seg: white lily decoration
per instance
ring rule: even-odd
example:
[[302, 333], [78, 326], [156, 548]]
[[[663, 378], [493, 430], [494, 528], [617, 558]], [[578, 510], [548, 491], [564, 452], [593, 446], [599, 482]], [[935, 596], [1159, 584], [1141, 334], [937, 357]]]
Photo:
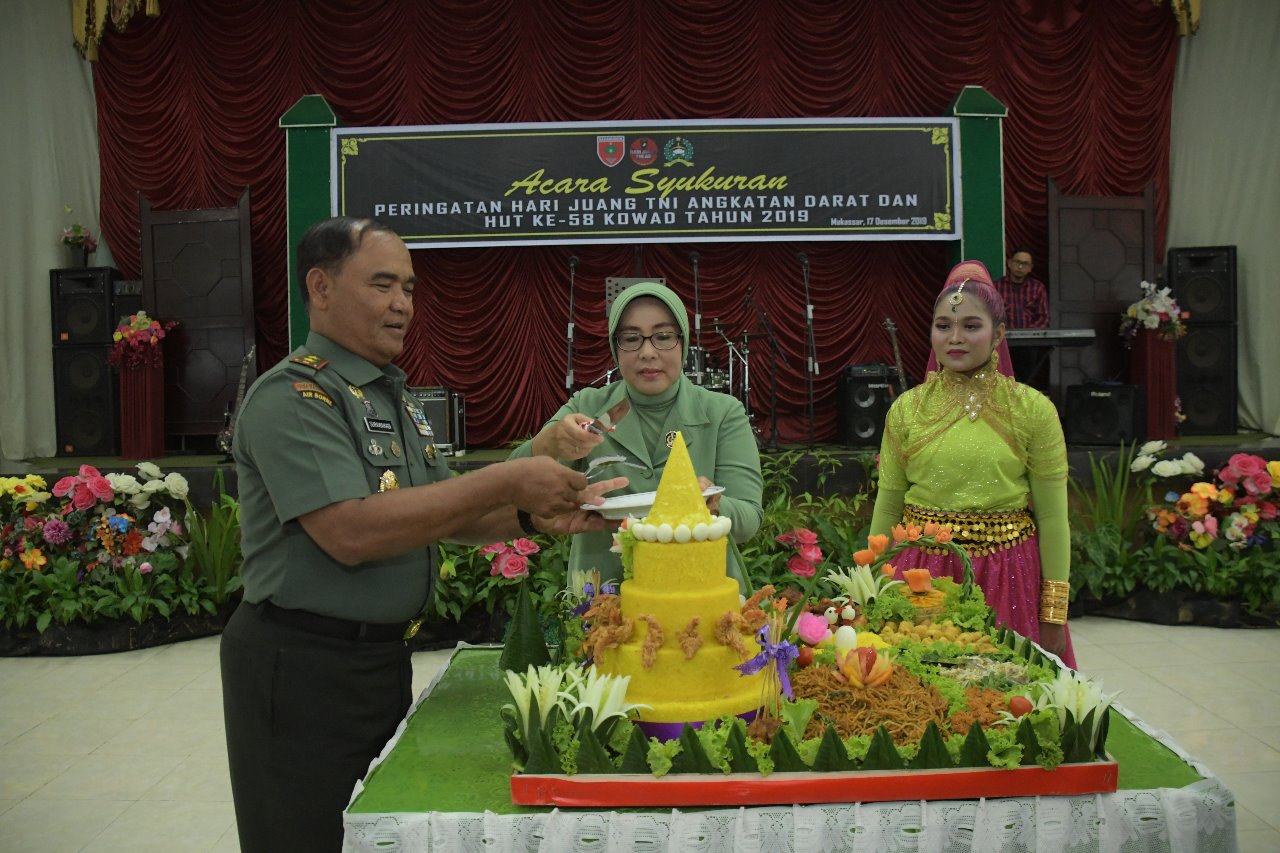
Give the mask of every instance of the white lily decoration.
[[878, 576], [872, 573], [870, 566], [856, 566], [852, 567], [842, 567], [828, 573], [825, 579], [839, 588], [845, 601], [861, 607], [873, 600], [891, 586], [902, 582], [882, 574]]
[[576, 695], [564, 694], [567, 699], [576, 702], [569, 711], [576, 725], [584, 711], [592, 711], [591, 725], [592, 731], [598, 731], [603, 723], [615, 717], [624, 718], [633, 710], [651, 707], [646, 705], [631, 704], [624, 701], [631, 677], [600, 673], [594, 664], [577, 684]]
[[[1107, 710], [1118, 693], [1103, 694], [1101, 682], [1090, 679], [1073, 670], [1061, 668], [1053, 682], [1039, 685], [1040, 689], [1047, 692], [1048, 699], [1057, 712], [1060, 729], [1065, 727], [1067, 711], [1070, 711], [1077, 724], [1082, 724], [1092, 710], [1094, 715], [1089, 741], [1090, 751], [1096, 748], [1098, 732]], [[1043, 704], [1037, 699], [1036, 704], [1040, 708]]]
[[515, 708], [519, 714], [522, 735], [528, 731], [529, 713], [533, 697], [537, 696], [540, 722], [545, 725], [552, 708], [558, 705], [562, 707], [561, 688], [566, 671], [559, 667], [546, 665], [535, 668], [531, 665], [523, 676], [513, 671], [506, 671], [505, 676], [506, 684], [515, 701]]

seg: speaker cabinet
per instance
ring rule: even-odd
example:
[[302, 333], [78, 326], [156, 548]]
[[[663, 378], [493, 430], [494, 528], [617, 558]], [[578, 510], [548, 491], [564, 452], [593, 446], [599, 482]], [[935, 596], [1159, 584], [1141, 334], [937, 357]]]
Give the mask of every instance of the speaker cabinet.
[[437, 449], [444, 455], [455, 455], [465, 450], [465, 409], [463, 399], [459, 394], [451, 392], [448, 388], [437, 386], [419, 386], [406, 389], [424, 411], [433, 429]]
[[1185, 420], [1180, 430], [1183, 435], [1233, 435], [1237, 430], [1237, 327], [1233, 324], [1200, 324], [1189, 326], [1187, 334], [1177, 342], [1177, 390]]
[[843, 370], [837, 392], [837, 441], [847, 446], [865, 447], [869, 446], [880, 447], [886, 416], [895, 395], [890, 366], [881, 364], [849, 365]]
[[114, 326], [118, 326], [125, 318], [144, 310], [142, 280], [121, 280], [113, 282], [112, 289], [113, 295], [111, 312]]
[[1122, 441], [1134, 441], [1145, 437], [1145, 398], [1142, 386], [1111, 384], [1081, 384], [1067, 388], [1064, 424], [1066, 442], [1074, 444], [1117, 444]]
[[59, 456], [116, 455], [118, 451], [117, 377], [107, 362], [109, 348], [103, 345], [81, 346], [60, 346], [54, 348], [56, 423], [57, 448]]
[[54, 345], [110, 344], [117, 322], [111, 306], [113, 283], [118, 274], [115, 269], [104, 267], [76, 269], [55, 269], [50, 271], [52, 325]]
[[1190, 312], [1190, 325], [1225, 323], [1236, 323], [1236, 246], [1231, 246], [1169, 249], [1167, 262], [1170, 288], [1181, 308]]

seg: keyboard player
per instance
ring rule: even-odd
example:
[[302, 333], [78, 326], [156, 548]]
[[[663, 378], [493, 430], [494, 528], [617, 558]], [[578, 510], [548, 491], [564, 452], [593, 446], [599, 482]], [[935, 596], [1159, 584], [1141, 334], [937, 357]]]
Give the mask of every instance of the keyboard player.
[[[1008, 329], [1042, 329], [1050, 326], [1046, 283], [1032, 276], [1033, 254], [1027, 246], [1017, 246], [1006, 260], [1006, 272], [993, 283], [1006, 304]], [[1049, 392], [1049, 372], [1045, 360], [1032, 353], [1011, 351], [1015, 378], [1045, 393]]]

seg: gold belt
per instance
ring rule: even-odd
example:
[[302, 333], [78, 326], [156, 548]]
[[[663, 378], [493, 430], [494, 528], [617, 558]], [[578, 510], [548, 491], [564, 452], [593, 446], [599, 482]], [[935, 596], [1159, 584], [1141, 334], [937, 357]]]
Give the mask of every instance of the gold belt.
[[[905, 505], [902, 522], [920, 527], [931, 522], [951, 529], [952, 541], [964, 548], [972, 556], [984, 556], [1020, 544], [1036, 532], [1036, 524], [1026, 509], [1006, 512], [968, 513], [929, 509], [911, 505]], [[926, 553], [946, 553], [946, 549], [925, 548]]]

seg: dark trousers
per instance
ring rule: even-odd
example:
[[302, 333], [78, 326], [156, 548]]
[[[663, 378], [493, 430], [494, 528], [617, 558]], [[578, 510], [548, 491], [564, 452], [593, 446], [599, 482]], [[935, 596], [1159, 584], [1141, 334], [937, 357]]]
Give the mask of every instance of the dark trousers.
[[225, 723], [232, 788], [241, 849], [244, 853], [294, 851], [340, 851], [343, 838], [342, 816], [357, 782], [393, 734], [411, 704], [412, 664], [405, 642], [365, 643], [326, 638], [268, 621], [256, 605], [241, 604], [222, 634], [220, 650]]

